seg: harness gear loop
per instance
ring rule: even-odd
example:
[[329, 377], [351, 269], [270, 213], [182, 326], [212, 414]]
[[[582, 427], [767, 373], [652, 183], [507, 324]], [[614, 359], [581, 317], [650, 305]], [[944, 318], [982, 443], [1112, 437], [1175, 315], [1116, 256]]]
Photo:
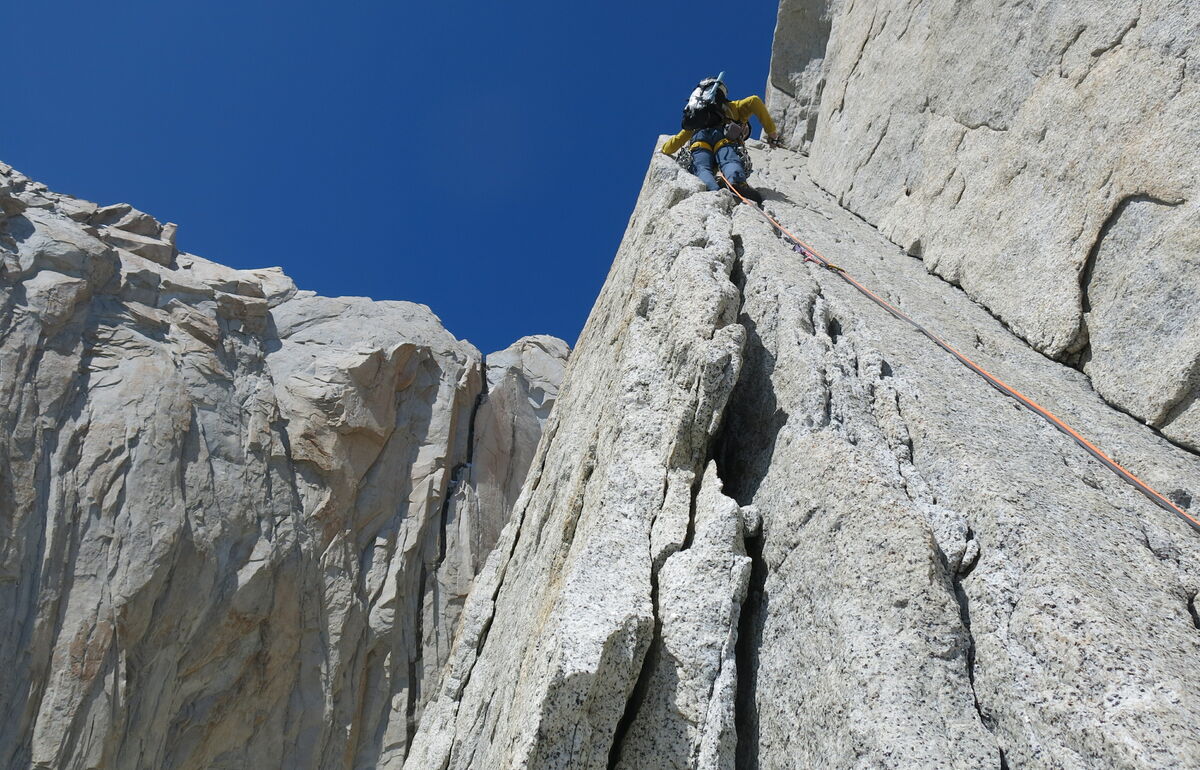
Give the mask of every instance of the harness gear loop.
[[982, 378], [991, 386], [1041, 417], [1067, 436], [1117, 476], [1141, 493], [1160, 508], [1176, 515], [1200, 534], [1200, 521], [1134, 474], [1123, 467], [1057, 416], [998, 377], [992, 374], [944, 340], [858, 281], [789, 231], [770, 214], [756, 206], [736, 189], [722, 173], [718, 173], [730, 190], [764, 217], [789, 241], [794, 249], [803, 256], [805, 262], [811, 261], [835, 273], [859, 292], [894, 317], [908, 324]]

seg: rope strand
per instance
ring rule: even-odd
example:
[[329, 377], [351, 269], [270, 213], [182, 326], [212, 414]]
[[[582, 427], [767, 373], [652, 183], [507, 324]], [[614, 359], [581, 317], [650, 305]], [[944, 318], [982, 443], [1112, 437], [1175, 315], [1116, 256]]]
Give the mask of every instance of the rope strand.
[[738, 191], [722, 173], [717, 173], [734, 194], [761, 214], [790, 241], [794, 250], [801, 254], [805, 262], [812, 262], [835, 273], [862, 294], [896, 318], [906, 322], [1002, 393], [1014, 399], [1064, 433], [1116, 475], [1136, 489], [1161, 508], [1180, 517], [1199, 533], [1200, 522], [1151, 486], [1123, 467], [1053, 413], [985, 369], [858, 281], [789, 231], [770, 214], [756, 206]]

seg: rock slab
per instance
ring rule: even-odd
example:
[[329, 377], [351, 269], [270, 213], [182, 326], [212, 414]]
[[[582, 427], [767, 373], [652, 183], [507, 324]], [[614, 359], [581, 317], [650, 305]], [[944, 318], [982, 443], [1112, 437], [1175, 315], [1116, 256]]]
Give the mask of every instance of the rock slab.
[[772, 103], [806, 127], [791, 129], [790, 147], [811, 147], [810, 175], [821, 187], [991, 311], [1039, 351], [1083, 369], [1106, 400], [1192, 449], [1199, 449], [1200, 313], [1193, 299], [1200, 274], [1200, 91], [1200, 8], [1194, 3], [1094, 3], [895, 0], [860, 2], [782, 0], [772, 59], [771, 86], [786, 97]]

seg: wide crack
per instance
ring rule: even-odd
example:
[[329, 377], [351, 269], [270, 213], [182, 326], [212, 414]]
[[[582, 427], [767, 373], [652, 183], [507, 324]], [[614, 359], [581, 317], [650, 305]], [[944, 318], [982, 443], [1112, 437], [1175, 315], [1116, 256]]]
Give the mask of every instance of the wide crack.
[[651, 583], [651, 598], [654, 621], [653, 633], [637, 679], [626, 703], [625, 709], [615, 728], [608, 759], [608, 770], [616, 770], [619, 764], [626, 740], [640, 710], [648, 695], [654, 673], [657, 668], [660, 655], [662, 621], [659, 606], [659, 591], [658, 570], [652, 568], [650, 577]]
[[[659, 570], [671, 554], [683, 552], [691, 548], [694, 539], [698, 497], [702, 486], [704, 470], [710, 460], [716, 461], [719, 475], [721, 462], [716, 459], [719, 437], [723, 433], [733, 396], [725, 402], [720, 428], [709, 442], [690, 489], [689, 514], [685, 535], [679, 548], [659, 557], [656, 564], [655, 553], [651, 549], [650, 594], [654, 623], [653, 632], [636, 681], [627, 699], [624, 710], [614, 730], [607, 763], [608, 770], [615, 770], [620, 764], [627, 739], [642, 707], [646, 702], [661, 659], [662, 635], [662, 614], [660, 610]], [[732, 235], [735, 256], [729, 279], [739, 290], [739, 313], [744, 300], [743, 290], [745, 281], [742, 263], [743, 245], [740, 236]]]
[[[762, 344], [754, 320], [740, 308], [738, 321], [747, 331], [742, 370], [732, 392], [723, 423], [713, 441], [712, 458], [725, 493], [740, 505], [750, 505], [770, 463], [776, 435], [787, 421], [787, 415], [779, 409], [771, 381], [775, 360]], [[757, 670], [768, 568], [763, 555], [765, 524], [745, 537], [745, 550], [752, 563], [749, 585], [739, 613], [735, 658], [737, 678], [734, 707], [734, 723], [737, 739], [735, 759], [738, 770], [758, 768], [759, 725], [757, 701]], [[741, 294], [744, 307], [746, 279], [740, 239], [736, 239], [738, 254], [731, 277]]]

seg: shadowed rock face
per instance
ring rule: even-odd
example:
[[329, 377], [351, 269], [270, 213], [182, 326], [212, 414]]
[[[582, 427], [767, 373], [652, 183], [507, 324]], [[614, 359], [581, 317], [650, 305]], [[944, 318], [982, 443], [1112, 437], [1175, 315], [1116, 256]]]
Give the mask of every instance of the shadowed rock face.
[[[456, 615], [432, 608], [461, 602], [484, 554], [450, 546], [461, 531], [498, 532], [536, 444], [568, 351], [559, 339], [531, 338], [502, 353], [504, 375], [485, 389], [484, 361], [471, 345], [454, 339], [427, 308], [410, 303], [319, 297], [300, 291], [278, 269], [235, 271], [174, 249], [174, 229], [126, 205], [101, 207], [54, 193], [0, 165], [0, 304], [0, 663], [0, 765], [7, 767], [348, 767], [400, 761], [425, 698], [421, 684], [448, 654]], [[479, 452], [477, 438], [509, 425], [507, 452]], [[451, 497], [486, 500], [450, 525]], [[480, 403], [489, 427], [471, 430]]]
[[[1200, 537], [1101, 467], [1083, 450], [826, 271], [803, 263], [752, 209], [699, 183], [656, 154], [619, 253], [575, 352], [525, 489], [464, 610], [462, 633], [414, 740], [405, 768], [648, 768], [1188, 766], [1200, 760], [1200, 689], [1191, 673], [1200, 645], [1194, 606], [1200, 583]], [[1149, 482], [1188, 501], [1200, 484], [1200, 459], [1104, 403], [1079, 371], [1038, 354], [962, 291], [937, 277], [809, 181], [803, 156], [755, 148], [756, 179], [771, 209], [813, 245], [992, 371], [1063, 416]]]
[[1192, 449], [1200, 448], [1196, 369], [1200, 364], [1200, 312], [1192, 298], [1200, 279], [1195, 236], [1200, 226], [1200, 7], [1193, 2], [980, 2], [782, 0], [772, 64], [773, 107], [792, 119], [791, 146], [802, 149], [811, 141], [810, 175], [821, 187], [989, 309], [1036, 349], [1082, 367], [1106, 399]]

